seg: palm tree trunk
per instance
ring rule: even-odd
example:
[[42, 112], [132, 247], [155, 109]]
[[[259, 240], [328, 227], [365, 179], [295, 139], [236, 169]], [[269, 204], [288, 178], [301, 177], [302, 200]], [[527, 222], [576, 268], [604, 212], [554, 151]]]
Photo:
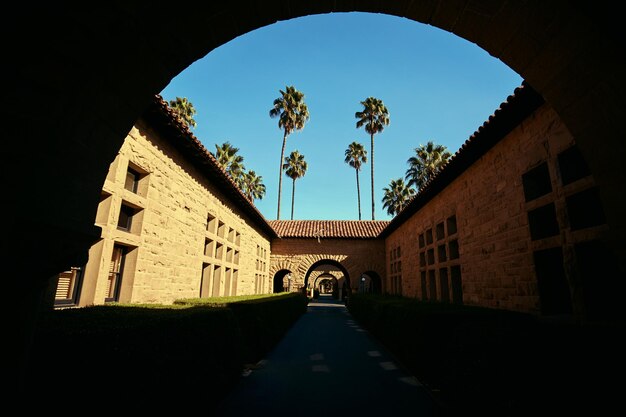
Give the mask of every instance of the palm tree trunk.
[[293, 181], [292, 190], [292, 195], [291, 214], [291, 220], [295, 219], [294, 218], [294, 208], [295, 190], [295, 185], [296, 181], [294, 177]]
[[279, 178], [278, 195], [277, 216], [277, 220], [280, 220], [280, 209], [281, 203], [282, 181], [282, 170], [284, 155], [284, 153], [286, 145], [287, 134], [286, 129], [284, 135], [283, 139], [280, 162], [279, 167]]
[[360, 192], [359, 176], [358, 174], [359, 170], [357, 169], [355, 169], [356, 175], [357, 192], [358, 204], [358, 210], [359, 220], [363, 219], [362, 218], [361, 213]]
[[374, 135], [372, 132], [371, 137], [371, 149], [370, 153], [371, 165], [371, 193], [372, 213], [372, 220], [375, 220], [375, 213], [374, 180]]

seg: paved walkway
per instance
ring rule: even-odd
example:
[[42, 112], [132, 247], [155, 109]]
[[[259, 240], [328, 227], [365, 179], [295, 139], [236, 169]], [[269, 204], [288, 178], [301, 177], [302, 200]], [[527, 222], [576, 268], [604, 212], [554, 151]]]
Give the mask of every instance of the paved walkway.
[[344, 304], [328, 298], [322, 297], [309, 303], [308, 312], [299, 318], [282, 340], [259, 365], [240, 381], [239, 385], [216, 409], [214, 416], [289, 416], [308, 417], [358, 416], [362, 417], [439, 416], [438, 407], [418, 380], [401, 367], [384, 348], [353, 320]]

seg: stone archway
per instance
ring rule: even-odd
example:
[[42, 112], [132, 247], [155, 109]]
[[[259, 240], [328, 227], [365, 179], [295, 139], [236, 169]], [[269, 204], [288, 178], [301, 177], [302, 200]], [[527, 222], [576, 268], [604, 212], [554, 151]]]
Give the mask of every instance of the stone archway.
[[[203, 1], [193, 5], [194, 14], [187, 8], [172, 8], [132, 1], [99, 5], [89, 10], [55, 2], [34, 7], [27, 3], [16, 3], [10, 18], [0, 30], [8, 41], [4, 53], [7, 85], [5, 91], [5, 157], [3, 167], [6, 223], [3, 238], [3, 255], [14, 264], [29, 265], [29, 271], [10, 281], [8, 289], [18, 305], [18, 331], [6, 339], [15, 341], [21, 354], [29, 343], [40, 299], [48, 278], [72, 265], [85, 263], [90, 245], [100, 236], [94, 223], [101, 187], [108, 169], [131, 126], [159, 90], [194, 61], [240, 35], [280, 20], [321, 13], [359, 11], [391, 14], [438, 27], [477, 44], [517, 72], [554, 108], [575, 138], [596, 180], [609, 227], [605, 240], [625, 269], [626, 259], [626, 201], [622, 198], [626, 181], [626, 137], [623, 75], [626, 71], [624, 40], [618, 30], [620, 13], [605, 4], [580, 4], [567, 1], [523, 2], [476, 0], [471, 2], [421, 1], [374, 2], [367, 1], [305, 2], [279, 0], [266, 4], [244, 0], [219, 3]], [[154, 22], [163, 22], [169, 30], [157, 30]], [[14, 37], [14, 33], [29, 33], [29, 40]]]
[[383, 292], [383, 284], [382, 280], [380, 276], [377, 272], [373, 271], [365, 271], [361, 276], [363, 280], [363, 291], [369, 293], [379, 294]]
[[[304, 276], [304, 288], [310, 288], [314, 289], [317, 284], [316, 280], [321, 276], [331, 277], [336, 281], [333, 296], [336, 298], [343, 298], [352, 292], [350, 277], [349, 273], [344, 264], [332, 259], [321, 259], [314, 262], [308, 266], [307, 271]], [[313, 281], [313, 285], [311, 285], [311, 281]]]
[[285, 292], [291, 291], [291, 271], [287, 269], [282, 269], [278, 271], [273, 275], [273, 292], [276, 293]]

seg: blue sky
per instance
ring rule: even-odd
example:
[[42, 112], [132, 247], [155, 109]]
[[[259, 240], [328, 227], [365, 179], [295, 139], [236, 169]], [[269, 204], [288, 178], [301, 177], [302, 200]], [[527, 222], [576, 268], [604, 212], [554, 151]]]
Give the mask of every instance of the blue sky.
[[[311, 16], [284, 21], [247, 33], [212, 51], [179, 74], [160, 94], [167, 100], [186, 96], [197, 109], [195, 135], [210, 151], [215, 152], [215, 144], [227, 141], [240, 149], [246, 168], [262, 176], [268, 191], [264, 198], [254, 203], [267, 220], [276, 219], [277, 207], [279, 164], [283, 133], [278, 127], [278, 120], [268, 117], [273, 101], [287, 85], [292, 85], [304, 93], [311, 117], [305, 128], [290, 135], [287, 140], [285, 155], [296, 149], [304, 155], [308, 163], [307, 174], [296, 182], [294, 220], [358, 220], [355, 171], [344, 162], [344, 151], [353, 140], [362, 143], [369, 152], [370, 138], [363, 128], [357, 129], [354, 113], [363, 109], [359, 102], [370, 96], [382, 99], [389, 111], [390, 125], [375, 137], [374, 154], [376, 220], [392, 219], [382, 207], [383, 188], [393, 179], [405, 176], [408, 158], [414, 154], [414, 149], [430, 140], [445, 146], [454, 153], [522, 82], [522, 78], [507, 66], [477, 46], [457, 36], [428, 25], [392, 16], [364, 13], [334, 13]], [[371, 219], [370, 161], [360, 171], [362, 216], [364, 220]], [[283, 175], [281, 220], [290, 219], [292, 180]]]

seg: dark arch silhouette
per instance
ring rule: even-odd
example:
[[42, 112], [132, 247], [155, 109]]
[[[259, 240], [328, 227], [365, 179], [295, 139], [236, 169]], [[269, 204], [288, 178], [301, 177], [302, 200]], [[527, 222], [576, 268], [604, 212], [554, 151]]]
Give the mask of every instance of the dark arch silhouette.
[[368, 276], [370, 279], [370, 284], [368, 289], [367, 287], [367, 291], [373, 293], [377, 294], [381, 294], [383, 286], [382, 285], [382, 280], [379, 274], [374, 271], [369, 270], [371, 271], [365, 271], [363, 274]]
[[[626, 257], [626, 200], [622, 198], [626, 180], [626, 140], [626, 106], [623, 76], [626, 71], [626, 54], [619, 13], [603, 2], [590, 4], [560, 0], [545, 2], [522, 2], [483, 0], [450, 3], [444, 0], [404, 2], [339, 1], [331, 2], [305, 2], [278, 0], [261, 9], [256, 1], [194, 2], [194, 14], [182, 7], [144, 7], [142, 2], [128, 0], [121, 11], [116, 3], [102, 4], [90, 11], [60, 2], [38, 4], [36, 8], [26, 2], [12, 4], [11, 16], [0, 29], [7, 42], [3, 55], [5, 64], [4, 125], [3, 192], [10, 204], [3, 204], [7, 221], [3, 233], [3, 256], [14, 265], [28, 265], [28, 271], [11, 279], [6, 290], [16, 301], [19, 312], [14, 332], [5, 338], [15, 345], [19, 364], [24, 362], [48, 278], [70, 267], [85, 263], [90, 246], [99, 238], [100, 230], [93, 224], [106, 172], [136, 119], [152, 100], [177, 74], [212, 50], [245, 33], [280, 20], [321, 13], [358, 11], [390, 14], [438, 27], [473, 42], [520, 74], [554, 108], [577, 141], [596, 182], [609, 227], [604, 241], [623, 267]], [[153, 22], [164, 22], [169, 30], [156, 30]], [[14, 33], [29, 33], [29, 38], [16, 37]]]
[[284, 292], [285, 290], [286, 285], [284, 281], [285, 277], [289, 274], [293, 272], [287, 269], [283, 269], [276, 272], [273, 278], [273, 292], [276, 293]]

